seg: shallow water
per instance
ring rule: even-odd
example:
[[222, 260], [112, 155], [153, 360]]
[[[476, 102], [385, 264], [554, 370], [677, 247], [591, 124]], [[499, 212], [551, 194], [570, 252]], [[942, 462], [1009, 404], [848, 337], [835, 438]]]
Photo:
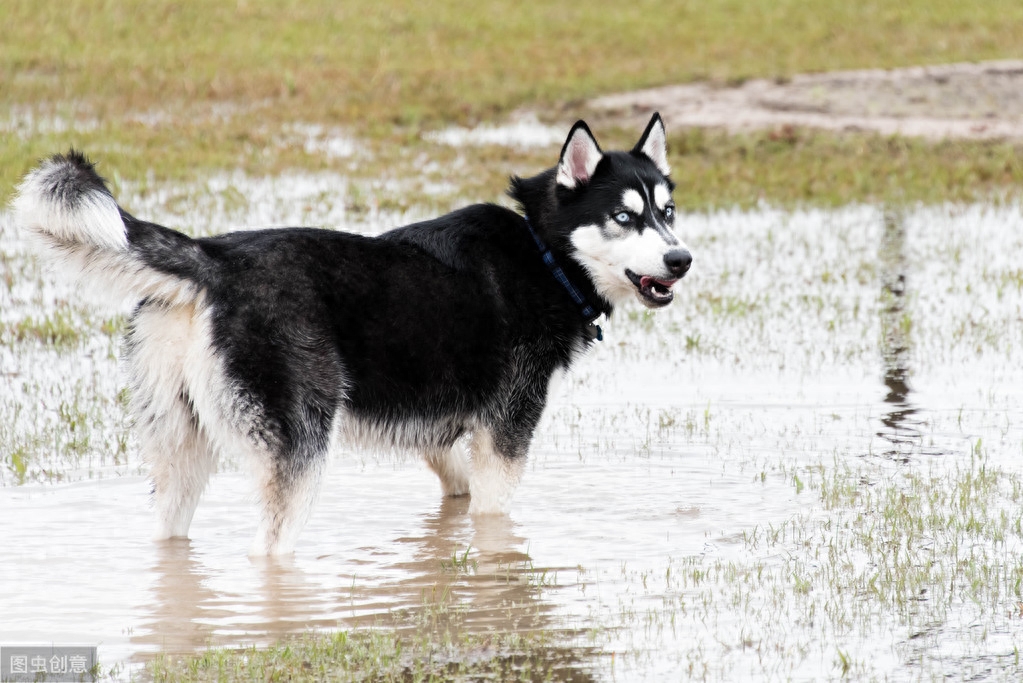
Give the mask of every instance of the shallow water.
[[[813, 577], [832, 566], [820, 550], [844, 542], [829, 531], [853, 519], [883, 520], [873, 493], [919, 476], [953, 487], [976, 460], [1002, 478], [990, 504], [1014, 516], [1023, 450], [1023, 218], [1017, 206], [925, 208], [898, 215], [865, 206], [836, 211], [721, 213], [685, 217], [678, 230], [694, 250], [695, 265], [668, 311], [626, 311], [605, 325], [605, 339], [556, 390], [532, 450], [529, 467], [509, 518], [472, 520], [464, 500], [442, 500], [435, 477], [413, 457], [340, 452], [294, 558], [280, 562], [252, 561], [245, 555], [257, 521], [248, 478], [237, 463], [225, 463], [199, 507], [188, 542], [152, 542], [148, 490], [119, 402], [114, 343], [74, 304], [89, 333], [77, 348], [60, 351], [32, 342], [7, 341], [1, 352], [3, 447], [30, 446], [37, 458], [22, 485], [7, 471], [1, 488], [0, 643], [98, 643], [101, 660], [124, 677], [157, 652], [188, 652], [207, 645], [264, 644], [293, 633], [372, 625], [470, 630], [550, 629], [580, 648], [578, 665], [602, 678], [646, 679], [678, 676], [822, 678], [842, 673], [840, 653], [852, 662], [852, 674], [900, 679], [978, 673], [1009, 679], [1019, 671], [1012, 654], [1021, 644], [1018, 590], [980, 590], [974, 605], [957, 593], [941, 604], [912, 607], [870, 593], [841, 592], [841, 578], [883, 563], [855, 548], [827, 580]], [[133, 212], [178, 225], [300, 223], [278, 207], [297, 198], [320, 211], [320, 223], [345, 224], [344, 213], [323, 200], [329, 177], [299, 178], [268, 185], [232, 178], [242, 195], [267, 197], [259, 205], [229, 210], [215, 187], [209, 201], [176, 216], [166, 195], [124, 201]], [[68, 288], [39, 273], [6, 228], [0, 242], [14, 283], [5, 293], [5, 322], [74, 298]], [[1020, 530], [1009, 525], [1000, 539], [971, 550], [998, 571], [1019, 566]], [[91, 438], [70, 457], [66, 441], [76, 436], [59, 407], [73, 404], [87, 417], [75, 424]], [[852, 490], [849, 503], [830, 504], [823, 491], [832, 476]], [[393, 217], [379, 216], [358, 228], [373, 233]], [[927, 537], [941, 555], [943, 539]]]

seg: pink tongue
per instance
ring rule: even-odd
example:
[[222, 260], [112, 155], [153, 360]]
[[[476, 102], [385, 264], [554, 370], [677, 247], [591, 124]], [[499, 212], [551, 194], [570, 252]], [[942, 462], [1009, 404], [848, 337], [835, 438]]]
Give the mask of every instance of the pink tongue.
[[640, 284], [641, 288], [648, 288], [652, 282], [655, 282], [667, 289], [671, 288], [675, 282], [675, 280], [668, 280], [668, 281], [656, 279], [651, 276], [642, 276], [640, 279]]

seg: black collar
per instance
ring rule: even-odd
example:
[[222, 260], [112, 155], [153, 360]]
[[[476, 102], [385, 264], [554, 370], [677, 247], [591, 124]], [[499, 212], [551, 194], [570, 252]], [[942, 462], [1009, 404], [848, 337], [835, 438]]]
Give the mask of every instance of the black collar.
[[564, 288], [579, 308], [581, 314], [587, 326], [587, 330], [592, 339], [602, 341], [603, 337], [601, 328], [593, 322], [600, 316], [600, 312], [591, 305], [580, 291], [569, 279], [555, 258], [552, 252], [533, 228], [527, 216], [523, 216], [526, 226], [534, 240], [548, 269], [554, 277]]

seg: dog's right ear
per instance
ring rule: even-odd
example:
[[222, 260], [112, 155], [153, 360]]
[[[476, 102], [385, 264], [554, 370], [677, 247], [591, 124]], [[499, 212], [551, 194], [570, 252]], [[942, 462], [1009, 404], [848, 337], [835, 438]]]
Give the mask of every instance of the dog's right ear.
[[568, 189], [573, 189], [589, 181], [603, 155], [601, 150], [586, 123], [580, 119], [572, 128], [562, 149], [556, 179], [558, 184]]

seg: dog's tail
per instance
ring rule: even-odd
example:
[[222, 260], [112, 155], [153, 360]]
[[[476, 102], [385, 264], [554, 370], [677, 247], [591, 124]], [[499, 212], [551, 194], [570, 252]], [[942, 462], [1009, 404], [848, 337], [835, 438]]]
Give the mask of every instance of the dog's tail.
[[175, 304], [193, 300], [214, 275], [215, 265], [198, 242], [179, 232], [134, 218], [118, 206], [103, 178], [96, 172], [92, 163], [80, 152], [72, 150], [67, 154], [53, 156], [27, 175], [18, 189], [13, 205], [16, 224], [22, 227], [66, 268], [80, 275], [84, 282], [116, 300], [149, 298]]

